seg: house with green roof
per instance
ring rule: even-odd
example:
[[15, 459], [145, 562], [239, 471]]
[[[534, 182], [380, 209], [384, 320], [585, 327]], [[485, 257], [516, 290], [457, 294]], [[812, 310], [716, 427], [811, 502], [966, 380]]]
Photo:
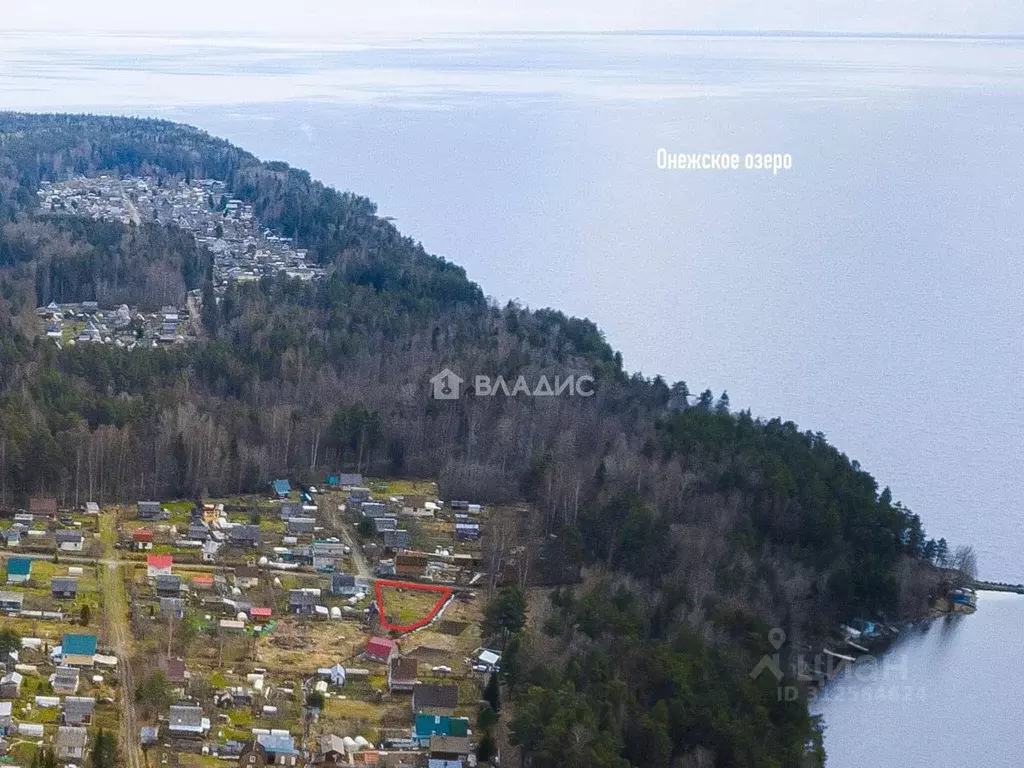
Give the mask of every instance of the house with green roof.
[[435, 715], [424, 713], [416, 714], [413, 738], [421, 748], [429, 745], [431, 736], [437, 735], [463, 737], [467, 736], [469, 732], [469, 722], [467, 718], [444, 715]]
[[9, 558], [7, 562], [7, 583], [22, 583], [27, 582], [30, 578], [31, 573], [32, 559], [18, 557], [16, 558]]

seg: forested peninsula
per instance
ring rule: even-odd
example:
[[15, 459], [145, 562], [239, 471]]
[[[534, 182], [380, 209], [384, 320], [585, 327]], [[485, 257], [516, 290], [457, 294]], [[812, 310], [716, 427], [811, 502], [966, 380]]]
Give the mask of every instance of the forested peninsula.
[[[267, 162], [195, 128], [163, 121], [96, 116], [0, 114], [0, 507], [22, 507], [30, 495], [55, 495], [62, 505], [256, 492], [277, 476], [317, 481], [330, 471], [437, 478], [444, 497], [524, 504], [513, 539], [523, 550], [520, 587], [497, 595], [489, 622], [504, 650], [502, 722], [524, 765], [541, 768], [823, 765], [820, 726], [808, 712], [806, 686], [793, 672], [800, 649], [821, 648], [838, 626], [859, 618], [892, 622], [922, 616], [945, 587], [948, 548], [926, 536], [921, 520], [822, 434], [802, 431], [792, 422], [731, 409], [726, 393], [691, 393], [686, 384], [629, 373], [593, 321], [492, 301], [458, 266], [428, 253], [356, 194], [337, 192], [282, 162]], [[43, 184], [102, 175], [153, 179], [160, 186], [216, 179], [269, 230], [303, 250], [322, 278], [307, 281], [279, 274], [214, 286], [212, 251], [174, 223], [104, 221], [40, 204]], [[51, 302], [121, 301], [156, 312], [169, 298], [196, 309], [188, 342], [169, 345], [61, 344], [44, 334], [37, 311]], [[517, 377], [593, 376], [593, 397], [464, 397], [449, 401], [431, 398], [429, 378], [442, 369]], [[771, 628], [784, 630], [783, 678], [750, 675], [761, 657], [776, 652], [767, 637]], [[779, 685], [794, 686], [802, 695], [780, 698]]]

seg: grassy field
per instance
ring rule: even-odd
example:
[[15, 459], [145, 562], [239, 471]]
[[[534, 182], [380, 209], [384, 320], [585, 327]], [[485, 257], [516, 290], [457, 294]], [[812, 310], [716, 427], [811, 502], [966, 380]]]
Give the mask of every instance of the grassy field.
[[400, 626], [408, 626], [427, 618], [444, 595], [438, 592], [385, 586], [381, 588], [381, 594], [385, 615], [390, 623]]
[[408, 495], [425, 496], [429, 499], [437, 499], [438, 491], [436, 482], [427, 480], [391, 479], [368, 478], [369, 487], [376, 493], [387, 496], [404, 496]]

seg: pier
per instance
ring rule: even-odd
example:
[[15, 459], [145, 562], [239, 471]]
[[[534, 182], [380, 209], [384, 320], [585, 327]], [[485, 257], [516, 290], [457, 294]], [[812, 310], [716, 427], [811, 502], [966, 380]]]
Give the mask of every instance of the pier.
[[1014, 593], [1024, 595], [1024, 584], [1014, 584], [991, 582], [987, 581], [975, 580], [970, 587], [978, 591], [990, 591]]

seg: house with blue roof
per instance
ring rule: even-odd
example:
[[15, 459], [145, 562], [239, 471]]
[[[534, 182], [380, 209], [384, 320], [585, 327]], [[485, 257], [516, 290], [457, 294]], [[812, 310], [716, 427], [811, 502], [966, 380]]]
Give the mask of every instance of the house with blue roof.
[[90, 634], [64, 634], [61, 649], [64, 664], [70, 666], [93, 666], [97, 649], [97, 636]]
[[7, 564], [7, 583], [22, 583], [26, 582], [30, 579], [32, 562], [30, 559], [18, 557], [8, 559]]
[[415, 720], [415, 724], [412, 736], [414, 740], [421, 749], [429, 746], [431, 735], [466, 737], [469, 732], [469, 720], [464, 717], [454, 717], [446, 715], [435, 715], [424, 713], [417, 713]]
[[277, 479], [272, 482], [273, 491], [280, 497], [283, 498], [287, 498], [291, 491], [290, 482], [286, 479]]
[[281, 733], [271, 733], [267, 734], [257, 734], [256, 741], [266, 752], [268, 765], [295, 766], [300, 752], [296, 749], [294, 737], [289, 734]]

